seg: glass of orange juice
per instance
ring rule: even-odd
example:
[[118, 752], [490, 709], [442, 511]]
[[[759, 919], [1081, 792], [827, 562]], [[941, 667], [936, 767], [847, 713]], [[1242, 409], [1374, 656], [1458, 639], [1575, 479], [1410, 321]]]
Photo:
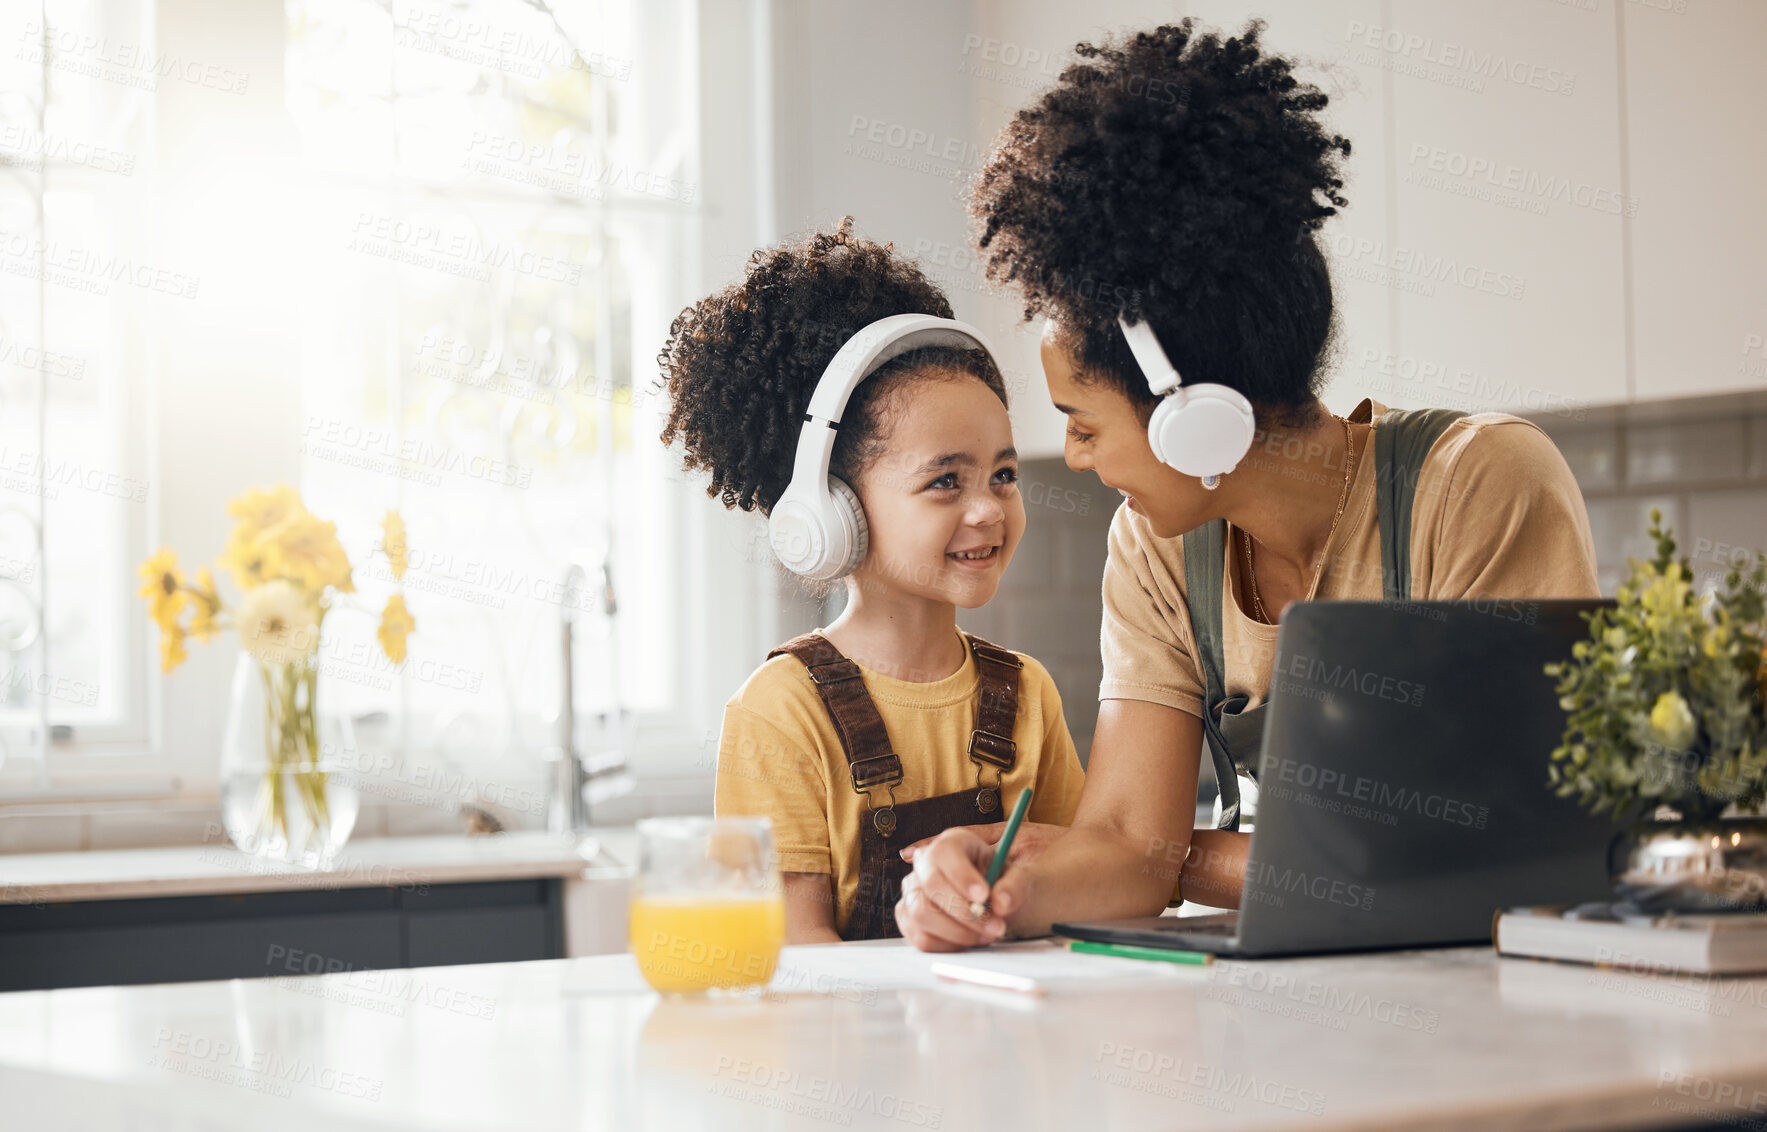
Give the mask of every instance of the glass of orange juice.
[[772, 978], [785, 934], [783, 886], [774, 851], [770, 821], [764, 817], [657, 817], [637, 822], [640, 860], [630, 907], [629, 945], [647, 982], [659, 992], [682, 994], [758, 990]]

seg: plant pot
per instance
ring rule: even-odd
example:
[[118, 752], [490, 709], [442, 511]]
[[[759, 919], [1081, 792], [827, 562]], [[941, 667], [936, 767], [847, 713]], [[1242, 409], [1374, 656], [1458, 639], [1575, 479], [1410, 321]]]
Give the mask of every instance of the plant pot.
[[1617, 835], [1609, 850], [1609, 868], [1617, 899], [1634, 904], [1647, 913], [1767, 912], [1767, 817], [1638, 823]]
[[360, 802], [352, 768], [342, 756], [353, 749], [346, 720], [322, 716], [317, 709], [317, 671], [312, 659], [273, 666], [242, 652], [233, 676], [220, 770], [220, 789], [223, 825], [236, 847], [255, 856], [317, 868], [329, 867], [353, 830]]

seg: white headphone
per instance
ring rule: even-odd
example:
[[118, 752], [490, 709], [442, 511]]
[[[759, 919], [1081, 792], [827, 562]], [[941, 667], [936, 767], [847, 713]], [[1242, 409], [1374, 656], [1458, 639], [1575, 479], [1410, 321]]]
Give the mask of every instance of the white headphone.
[[1185, 385], [1146, 322], [1131, 324], [1119, 316], [1118, 323], [1152, 393], [1162, 397], [1148, 423], [1148, 442], [1156, 458], [1184, 474], [1201, 478], [1204, 488], [1217, 488], [1221, 476], [1233, 470], [1252, 446], [1256, 420], [1249, 400], [1236, 390], [1221, 384]]
[[862, 328], [844, 344], [824, 370], [808, 406], [797, 449], [791, 482], [770, 511], [769, 531], [772, 548], [784, 565], [795, 573], [817, 581], [835, 580], [850, 573], [866, 556], [868, 528], [859, 499], [851, 487], [829, 471], [832, 453], [841, 418], [852, 392], [867, 376], [895, 357], [923, 347], [942, 346], [982, 350], [992, 358], [993, 352], [975, 327], [953, 320], [918, 313], [885, 317]]

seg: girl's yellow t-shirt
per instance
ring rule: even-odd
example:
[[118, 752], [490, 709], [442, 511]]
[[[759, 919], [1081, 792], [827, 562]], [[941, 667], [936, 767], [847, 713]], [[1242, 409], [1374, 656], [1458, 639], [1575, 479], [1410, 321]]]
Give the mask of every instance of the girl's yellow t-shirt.
[[[715, 813], [770, 817], [782, 871], [829, 874], [834, 881], [836, 929], [844, 933], [858, 888], [861, 822], [869, 820], [866, 797], [854, 791], [838, 734], [802, 662], [782, 654], [759, 667], [725, 706], [716, 775]], [[952, 675], [925, 683], [900, 680], [861, 666], [862, 677], [903, 766], [904, 780], [893, 789], [898, 804], [976, 788], [976, 765], [966, 751], [974, 727], [978, 676], [973, 654], [966, 647], [964, 664]], [[1020, 652], [1021, 661], [1015, 766], [1000, 777], [1001, 796], [1007, 806], [1026, 785], [1036, 789], [1027, 820], [1069, 825], [1081, 795], [1083, 773], [1062, 713], [1059, 692], [1044, 666]], [[874, 804], [884, 804], [890, 795], [881, 788], [872, 788]], [[983, 781], [992, 786], [996, 771], [988, 766]]]

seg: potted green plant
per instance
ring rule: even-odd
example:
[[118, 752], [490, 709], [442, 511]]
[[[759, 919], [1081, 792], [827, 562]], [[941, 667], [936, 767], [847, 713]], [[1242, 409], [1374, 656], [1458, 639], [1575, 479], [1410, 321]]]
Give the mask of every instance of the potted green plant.
[[1767, 791], [1767, 626], [1763, 623], [1767, 555], [1757, 550], [1751, 571], [1735, 565], [1711, 594], [1698, 593], [1689, 561], [1675, 558], [1676, 544], [1654, 509], [1649, 529], [1657, 554], [1649, 561], [1632, 560], [1630, 577], [1618, 589], [1615, 606], [1588, 613], [1590, 637], [1575, 644], [1571, 659], [1548, 665], [1568, 719], [1560, 745], [1552, 751], [1548, 779], [1558, 792], [1629, 825], [1615, 841], [1609, 860], [1618, 895], [1653, 910], [1767, 910], [1767, 820], [1759, 816]]

